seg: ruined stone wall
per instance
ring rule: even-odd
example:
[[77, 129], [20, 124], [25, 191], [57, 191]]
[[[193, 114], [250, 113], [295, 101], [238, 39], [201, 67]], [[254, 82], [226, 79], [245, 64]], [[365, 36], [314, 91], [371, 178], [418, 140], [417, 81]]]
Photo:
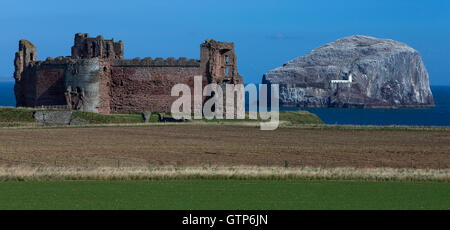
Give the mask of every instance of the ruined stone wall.
[[[19, 40], [19, 48], [15, 55], [14, 63], [15, 71], [14, 73], [15, 85], [14, 89], [16, 98], [17, 106], [30, 106], [32, 101], [34, 104], [35, 97], [30, 97], [30, 93], [31, 94], [35, 93], [35, 85], [32, 83], [35, 83], [34, 70], [31, 68], [37, 58], [37, 50], [35, 46], [30, 42], [26, 40]], [[29, 90], [31, 92], [25, 92], [25, 90]], [[26, 98], [26, 94], [28, 94]]]
[[112, 39], [110, 40], [106, 40], [100, 35], [95, 38], [90, 38], [88, 33], [76, 33], [74, 40], [74, 45], [72, 48], [72, 58], [92, 58], [97, 57], [107, 59], [123, 59], [124, 55], [124, 47], [122, 41], [116, 42]]
[[36, 83], [35, 70], [32, 68], [27, 68], [21, 72], [21, 78], [20, 80], [16, 80], [14, 88], [16, 99], [16, 106], [21, 107], [33, 107], [35, 106], [36, 96]]
[[207, 77], [209, 82], [214, 83], [223, 84], [221, 83], [232, 84], [242, 83], [242, 77], [238, 74], [237, 69], [237, 59], [234, 50], [234, 43], [224, 42], [218, 42], [213, 39], [206, 41], [200, 45], [201, 59], [201, 67], [203, 70], [203, 75]]
[[[177, 59], [170, 58], [166, 60], [158, 59], [153, 60], [148, 58], [141, 60], [123, 60], [113, 62], [111, 66], [110, 99], [110, 112], [140, 112], [144, 111], [165, 112], [170, 112], [172, 102], [178, 98], [170, 96], [172, 87], [176, 84], [181, 83], [189, 85], [193, 94], [194, 80], [194, 76], [201, 74], [199, 62], [195, 60]], [[207, 80], [205, 77], [202, 84], [207, 84]]]
[[31, 42], [24, 40], [19, 40], [19, 49], [15, 56], [14, 64], [15, 68], [14, 77], [16, 83], [14, 89], [16, 97], [17, 106], [32, 107], [43, 105], [60, 105], [65, 103], [64, 98], [64, 72], [69, 58], [59, 57], [55, 59], [49, 58], [45, 61], [37, 61], [37, 49]]
[[16, 96], [21, 95], [22, 99], [17, 101], [17, 106], [32, 107], [44, 105], [65, 105], [64, 92], [64, 72], [66, 67], [66, 63], [40, 62], [35, 62], [26, 67], [21, 75], [21, 80], [16, 82], [15, 88]]
[[111, 102], [112, 94], [111, 83], [111, 79], [112, 69], [110, 60], [99, 59], [98, 84], [99, 87], [98, 92], [98, 102], [99, 100], [97, 111], [98, 109], [98, 112], [103, 114], [107, 114], [111, 113]]
[[49, 105], [65, 105], [64, 90], [64, 78], [65, 64], [44, 64], [34, 67], [36, 68], [34, 76], [35, 76], [35, 97], [36, 95], [34, 106]]
[[[16, 54], [14, 62], [15, 68], [14, 77], [16, 81], [15, 90], [17, 106], [33, 107], [44, 105], [66, 105], [73, 109], [107, 114], [114, 113], [151, 111], [156, 112], [170, 112], [172, 101], [177, 100], [178, 96], [171, 97], [171, 88], [180, 82], [191, 87], [191, 95], [194, 91], [194, 76], [203, 75], [202, 87], [210, 83], [229, 84], [242, 83], [242, 77], [237, 73], [236, 58], [233, 43], [218, 42], [214, 40], [208, 40], [201, 45], [201, 60], [182, 58], [154, 59], [150, 58], [126, 60], [123, 59], [124, 50], [122, 41], [104, 40], [101, 35], [91, 39], [88, 34], [78, 33], [75, 37], [71, 57], [48, 58], [44, 61], [36, 61], [37, 49], [31, 42], [24, 40], [19, 41], [19, 50]], [[207, 98], [203, 97], [203, 101]]]

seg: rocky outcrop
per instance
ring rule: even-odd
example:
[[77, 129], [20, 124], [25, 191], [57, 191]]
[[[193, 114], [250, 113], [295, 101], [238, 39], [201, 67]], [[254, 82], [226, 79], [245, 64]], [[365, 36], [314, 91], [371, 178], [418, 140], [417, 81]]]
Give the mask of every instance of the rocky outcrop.
[[[279, 67], [264, 74], [262, 82], [268, 84], [280, 84], [280, 106], [316, 107], [358, 107], [365, 108], [388, 107], [426, 107], [435, 105], [429, 84], [429, 77], [420, 55], [416, 50], [403, 43], [387, 39], [381, 39], [365, 36], [350, 36], [322, 46], [301, 57], [292, 60]], [[336, 82], [331, 80], [342, 80]]]

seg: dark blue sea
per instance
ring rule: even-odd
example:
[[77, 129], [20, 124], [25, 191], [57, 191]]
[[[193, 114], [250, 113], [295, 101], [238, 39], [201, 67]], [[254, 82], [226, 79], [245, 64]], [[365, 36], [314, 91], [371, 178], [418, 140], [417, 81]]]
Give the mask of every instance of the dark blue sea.
[[360, 109], [326, 108], [280, 108], [280, 110], [306, 110], [319, 116], [324, 123], [329, 124], [342, 124], [365, 125], [397, 125], [420, 126], [450, 126], [450, 86], [432, 86], [431, 88], [435, 103], [435, 107], [431, 108], [415, 108], [387, 109]]
[[[307, 110], [317, 115], [327, 124], [343, 124], [366, 125], [402, 125], [425, 126], [450, 126], [450, 86], [432, 86], [431, 88], [434, 98], [436, 106], [432, 108], [422, 108], [414, 109], [410, 108], [398, 109], [363, 109], [319, 108], [280, 108], [280, 110]], [[0, 82], [0, 106], [15, 106], [14, 87], [14, 82]]]
[[0, 106], [14, 106], [16, 105], [14, 91], [14, 82], [0, 82]]

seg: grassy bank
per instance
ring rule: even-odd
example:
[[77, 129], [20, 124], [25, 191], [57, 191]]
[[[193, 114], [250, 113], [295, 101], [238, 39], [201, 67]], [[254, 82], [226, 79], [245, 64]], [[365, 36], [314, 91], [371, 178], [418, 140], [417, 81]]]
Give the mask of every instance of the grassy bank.
[[313, 181], [291, 180], [278, 181], [264, 180], [165, 180], [163, 181], [88, 181], [66, 182], [0, 182], [0, 209], [159, 209], [181, 209], [185, 210], [200, 209], [226, 209], [230, 210], [241, 209], [266, 209], [270, 210], [283, 209], [450, 209], [450, 183], [378, 182], [338, 181]]
[[[130, 114], [117, 114], [107, 115], [95, 113], [78, 111], [73, 111], [73, 118], [81, 118], [87, 121], [92, 124], [102, 124], [125, 123], [136, 123], [143, 122], [143, 119], [140, 113]], [[36, 123], [32, 113], [40, 109], [24, 108], [0, 108], [0, 127], [21, 126], [21, 125], [28, 126], [32, 123]], [[157, 121], [157, 115], [152, 115], [152, 121]], [[48, 109], [51, 110], [56, 110], [54, 109]]]
[[[73, 118], [80, 118], [85, 120], [92, 124], [127, 124], [142, 123], [145, 121], [140, 113], [114, 114], [103, 114], [79, 111], [73, 111]], [[35, 121], [32, 113], [38, 109], [24, 108], [0, 108], [0, 127], [7, 127], [24, 125], [24, 123], [34, 123]], [[288, 124], [323, 124], [323, 122], [315, 115], [306, 111], [280, 111], [280, 121], [285, 121], [290, 123]], [[248, 119], [248, 112], [245, 119], [216, 119], [208, 120], [204, 118], [200, 121], [209, 122], [256, 122], [261, 120]], [[152, 123], [158, 122], [158, 113], [153, 112], [150, 118], [149, 122]], [[163, 113], [165, 117], [171, 117], [171, 113]]]
[[[101, 124], [134, 123], [143, 123], [144, 121], [141, 114], [137, 113], [125, 114], [114, 114], [108, 115], [96, 113], [79, 111], [73, 111], [73, 117], [79, 118], [83, 119], [87, 121], [91, 124]], [[151, 122], [155, 122], [157, 121], [157, 117], [154, 113], [153, 115], [152, 113]]]
[[[74, 116], [84, 119], [88, 121], [92, 124], [100, 124], [123, 123], [142, 123], [143, 119], [140, 113], [120, 114], [110, 114], [108, 115], [88, 112], [74, 111]], [[303, 124], [325, 124], [316, 115], [311, 113], [307, 111], [280, 111], [279, 120], [287, 122], [294, 125]], [[246, 119], [211, 119], [209, 120], [203, 117], [200, 121], [207, 122], [214, 122], [218, 123], [227, 122], [258, 122], [262, 119], [250, 119], [248, 113], [246, 113]], [[158, 122], [158, 113], [153, 112], [150, 118], [150, 123]], [[170, 113], [163, 113], [164, 117], [168, 118], [172, 117]], [[192, 114], [192, 119], [194, 117]]]
[[311, 113], [307, 111], [280, 111], [280, 115], [279, 120], [282, 121], [286, 121], [294, 125], [315, 124], [317, 125], [324, 124], [317, 115]]
[[17, 108], [0, 108], [0, 122], [4, 123], [5, 122], [15, 123], [22, 122], [34, 122], [33, 114], [34, 110], [33, 109]]
[[[290, 125], [300, 125], [304, 124], [317, 125], [324, 124], [317, 115], [314, 114], [307, 111], [304, 111], [301, 110], [297, 111], [279, 111], [279, 120], [282, 121], [286, 122]], [[245, 119], [211, 119], [209, 120], [205, 118], [201, 119], [206, 122], [244, 122], [242, 121], [249, 122], [256, 122], [265, 121], [259, 118], [257, 119], [251, 119], [249, 118], [249, 114], [247, 111]]]

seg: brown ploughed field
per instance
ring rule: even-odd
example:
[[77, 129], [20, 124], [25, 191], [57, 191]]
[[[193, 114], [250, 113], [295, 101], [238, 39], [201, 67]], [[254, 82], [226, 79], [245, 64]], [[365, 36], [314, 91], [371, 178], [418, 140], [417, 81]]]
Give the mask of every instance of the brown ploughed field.
[[320, 167], [372, 167], [417, 168], [450, 168], [450, 131], [440, 130], [352, 130], [281, 128], [274, 131], [262, 131], [255, 127], [224, 125], [160, 125], [158, 126], [115, 127], [63, 128], [9, 129], [0, 129], [0, 165], [5, 166], [27, 165], [36, 166], [67, 166], [86, 167], [109, 166], [115, 167], [142, 166], [156, 167], [165, 165], [180, 166], [232, 166], [241, 165], [299, 167], [305, 166]]

